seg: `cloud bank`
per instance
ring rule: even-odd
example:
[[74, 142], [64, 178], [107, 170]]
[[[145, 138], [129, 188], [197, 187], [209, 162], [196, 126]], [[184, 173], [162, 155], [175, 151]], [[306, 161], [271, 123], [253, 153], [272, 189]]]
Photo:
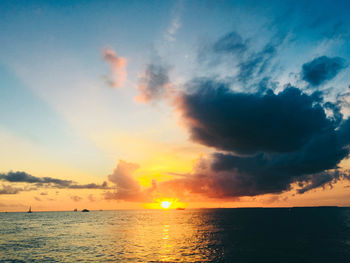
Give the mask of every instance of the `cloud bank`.
[[106, 181], [101, 184], [97, 184], [93, 183], [87, 184], [78, 184], [71, 180], [64, 180], [56, 178], [48, 177], [38, 177], [34, 176], [22, 171], [11, 171], [7, 173], [0, 173], [0, 181], [3, 181], [11, 183], [23, 183], [35, 186], [34, 187], [28, 188], [14, 188], [10, 186], [6, 187], [3, 184], [3, 188], [0, 192], [3, 194], [7, 193], [10, 194], [16, 194], [22, 191], [26, 191], [35, 190], [41, 188], [47, 188], [82, 189], [110, 189]]

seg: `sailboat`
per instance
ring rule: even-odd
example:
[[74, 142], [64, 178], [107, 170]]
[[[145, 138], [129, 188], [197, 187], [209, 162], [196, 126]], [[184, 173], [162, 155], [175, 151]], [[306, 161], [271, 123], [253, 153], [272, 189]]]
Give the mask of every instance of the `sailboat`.
[[28, 211], [26, 212], [28, 213], [32, 213], [31, 206], [30, 206]]

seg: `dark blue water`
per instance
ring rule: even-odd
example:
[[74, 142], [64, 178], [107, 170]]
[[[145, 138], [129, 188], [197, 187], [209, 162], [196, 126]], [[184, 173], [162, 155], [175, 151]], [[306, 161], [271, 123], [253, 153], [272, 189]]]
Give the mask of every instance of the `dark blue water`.
[[256, 209], [224, 209], [169, 211], [148, 210], [138, 211], [94, 211], [87, 213], [69, 212], [11, 213], [0, 213], [0, 262], [7, 262], [280, 262], [350, 262], [350, 208], [306, 208], [284, 209]]

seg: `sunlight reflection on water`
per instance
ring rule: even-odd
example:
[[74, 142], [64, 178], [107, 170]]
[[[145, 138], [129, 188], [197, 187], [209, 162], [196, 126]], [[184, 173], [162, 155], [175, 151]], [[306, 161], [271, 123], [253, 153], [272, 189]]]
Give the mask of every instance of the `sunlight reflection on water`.
[[349, 209], [317, 210], [259, 209], [216, 209], [211, 210], [188, 210], [182, 211], [172, 210], [112, 211], [93, 211], [89, 213], [73, 212], [45, 212], [29, 214], [25, 213], [0, 213], [0, 261], [5, 262], [9, 261], [26, 262], [34, 261], [57, 262], [171, 262], [255, 262], [270, 259], [265, 262], [325, 262], [331, 259], [332, 262], [345, 262], [350, 255]]

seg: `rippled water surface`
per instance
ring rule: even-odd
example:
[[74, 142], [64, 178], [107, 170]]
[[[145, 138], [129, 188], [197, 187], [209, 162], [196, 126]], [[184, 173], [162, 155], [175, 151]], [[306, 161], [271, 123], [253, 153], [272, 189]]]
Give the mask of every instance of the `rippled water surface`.
[[92, 211], [88, 213], [74, 212], [2, 213], [0, 213], [0, 262], [126, 262], [350, 262], [350, 208], [299, 208], [297, 209], [224, 209], [169, 211], [148, 210], [140, 211]]

